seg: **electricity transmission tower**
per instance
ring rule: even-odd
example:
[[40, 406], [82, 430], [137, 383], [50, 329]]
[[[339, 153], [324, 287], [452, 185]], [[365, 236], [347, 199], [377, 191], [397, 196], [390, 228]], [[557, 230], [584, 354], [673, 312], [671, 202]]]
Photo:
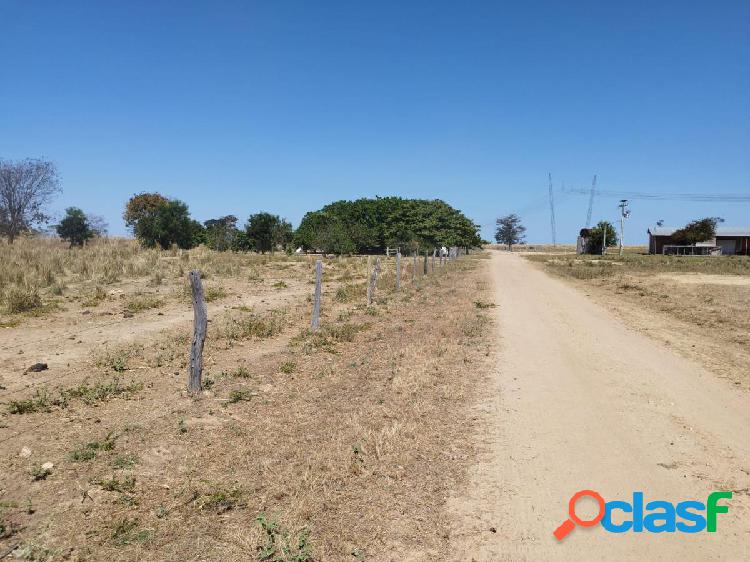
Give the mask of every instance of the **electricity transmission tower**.
[[592, 211], [595, 193], [597, 179], [597, 175], [594, 174], [591, 188], [589, 200], [586, 223], [586, 229], [590, 228], [591, 224]]
[[552, 182], [551, 173], [548, 174], [549, 184], [549, 197], [551, 226], [551, 230], [553, 247], [556, 247], [556, 227], [555, 214], [553, 192], [553, 187]]

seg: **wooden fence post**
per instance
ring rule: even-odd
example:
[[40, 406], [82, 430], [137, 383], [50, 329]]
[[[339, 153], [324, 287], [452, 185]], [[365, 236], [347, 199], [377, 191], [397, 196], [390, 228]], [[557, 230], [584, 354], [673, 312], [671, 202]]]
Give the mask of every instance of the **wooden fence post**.
[[372, 273], [369, 280], [367, 295], [367, 303], [369, 307], [372, 304], [375, 294], [377, 278], [380, 271], [380, 259], [381, 258], [377, 257]]
[[319, 326], [321, 299], [322, 271], [322, 260], [318, 259], [316, 262], [316, 272], [314, 300], [313, 310], [311, 324], [311, 330], [316, 331]]
[[433, 249], [431, 261], [431, 272], [434, 273], [435, 265], [436, 249]]
[[207, 327], [207, 312], [200, 272], [197, 270], [189, 271], [189, 277], [192, 293], [192, 301], [194, 312], [194, 334], [191, 347], [191, 352], [189, 368], [189, 374], [188, 391], [192, 394], [199, 394], [202, 389], [202, 356]]
[[413, 259], [412, 278], [412, 282], [414, 282], [416, 278], [417, 260], [417, 254], [415, 250], [413, 253]]
[[423, 275], [427, 275], [428, 273], [428, 254], [426, 249], [424, 253], [423, 268]]
[[401, 283], [401, 255], [400, 251], [397, 251], [396, 256], [396, 290], [399, 291]]
[[367, 260], [367, 302], [368, 306], [371, 304], [372, 300], [371, 266], [371, 256], [368, 255]]

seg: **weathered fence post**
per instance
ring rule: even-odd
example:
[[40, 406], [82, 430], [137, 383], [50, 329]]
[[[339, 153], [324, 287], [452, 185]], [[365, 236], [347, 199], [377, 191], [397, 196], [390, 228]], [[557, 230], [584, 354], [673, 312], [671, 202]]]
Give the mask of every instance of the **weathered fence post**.
[[435, 265], [436, 249], [433, 249], [431, 263], [431, 272], [434, 273]]
[[380, 271], [380, 260], [378, 256], [377, 258], [372, 273], [369, 280], [367, 295], [367, 302], [368, 306], [372, 304], [374, 298], [376, 287], [377, 278]]
[[372, 295], [371, 272], [371, 256], [368, 255], [367, 262], [367, 303], [369, 307], [372, 301]]
[[400, 290], [401, 280], [401, 255], [400, 251], [397, 251], [396, 256], [396, 291]]
[[423, 275], [427, 275], [428, 273], [428, 254], [427, 250], [425, 250], [423, 264]]
[[412, 278], [412, 282], [414, 282], [416, 278], [417, 260], [417, 253], [415, 250], [413, 253], [413, 259]]
[[316, 262], [316, 271], [314, 301], [311, 325], [311, 330], [314, 331], [318, 329], [319, 324], [321, 300], [322, 270], [322, 260], [318, 259]]
[[201, 392], [202, 388], [202, 356], [207, 327], [207, 312], [200, 272], [197, 270], [189, 271], [189, 277], [192, 293], [192, 301], [194, 312], [194, 333], [191, 348], [191, 352], [189, 368], [189, 374], [188, 391], [193, 394], [197, 394]]

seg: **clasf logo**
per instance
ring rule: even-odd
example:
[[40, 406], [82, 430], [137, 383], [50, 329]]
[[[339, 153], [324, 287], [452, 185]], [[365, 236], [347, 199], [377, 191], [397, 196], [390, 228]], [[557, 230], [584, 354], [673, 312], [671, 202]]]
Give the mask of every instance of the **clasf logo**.
[[[697, 533], [702, 531], [717, 532], [717, 514], [728, 512], [730, 506], [717, 504], [720, 499], [732, 499], [732, 491], [716, 491], [709, 494], [705, 503], [698, 501], [683, 501], [676, 504], [663, 500], [650, 501], [644, 505], [644, 492], [633, 492], [632, 502], [617, 500], [606, 502], [598, 492], [591, 490], [581, 490], [572, 496], [568, 505], [569, 518], [556, 529], [553, 534], [561, 542], [576, 526], [591, 527], [600, 523], [605, 530], [612, 533], [641, 532], [659, 533], [668, 532]], [[599, 510], [593, 519], [581, 519], [575, 512], [576, 503], [585, 496], [596, 500]], [[621, 512], [622, 522], [614, 524], [612, 517], [614, 512]]]

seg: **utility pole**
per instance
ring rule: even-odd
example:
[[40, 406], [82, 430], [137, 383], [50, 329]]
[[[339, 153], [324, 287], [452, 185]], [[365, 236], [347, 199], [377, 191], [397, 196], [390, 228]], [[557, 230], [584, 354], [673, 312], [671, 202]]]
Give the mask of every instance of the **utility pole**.
[[618, 206], [621, 211], [621, 215], [620, 219], [621, 227], [620, 239], [619, 248], [619, 255], [622, 256], [623, 255], [624, 233], [624, 223], [625, 219], [629, 218], [630, 214], [630, 210], [627, 209], [628, 204], [628, 200], [623, 199]]

